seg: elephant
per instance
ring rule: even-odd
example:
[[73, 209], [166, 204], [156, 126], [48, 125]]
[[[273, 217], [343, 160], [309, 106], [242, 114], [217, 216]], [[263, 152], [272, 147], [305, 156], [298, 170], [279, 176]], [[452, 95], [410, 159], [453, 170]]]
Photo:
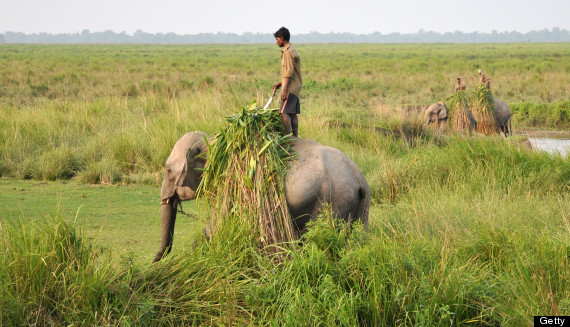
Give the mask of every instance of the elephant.
[[[322, 145], [312, 140], [292, 137], [291, 147], [297, 155], [289, 163], [284, 179], [284, 189], [287, 206], [295, 228], [301, 235], [306, 231], [307, 223], [316, 218], [324, 204], [330, 204], [335, 218], [351, 223], [360, 219], [366, 231], [367, 229], [371, 192], [364, 175], [355, 163], [338, 149]], [[169, 157], [166, 162], [161, 192], [161, 209], [162, 219], [161, 246], [152, 262], [156, 262], [169, 253], [172, 247], [177, 207], [180, 202], [196, 198], [196, 192], [201, 180], [201, 173], [206, 163], [208, 147], [206, 132], [190, 132], [181, 137], [175, 144]]]
[[[447, 121], [449, 117], [449, 114], [447, 106], [445, 103], [440, 101], [429, 106], [426, 110], [424, 114], [424, 119], [425, 125], [436, 121], [438, 122], [438, 129], [441, 131], [445, 131]], [[452, 115], [454, 129], [461, 130], [467, 128], [470, 135], [477, 126], [477, 122], [473, 114], [469, 108], [465, 106], [464, 111], [464, 116], [458, 115]], [[463, 118], [467, 119], [467, 127], [464, 122], [459, 123]]]
[[436, 121], [438, 126], [439, 130], [444, 131], [446, 127], [446, 124], [448, 116], [448, 111], [447, 107], [444, 102], [440, 101], [431, 105], [425, 110], [424, 117], [424, 121], [426, 125]]
[[494, 117], [497, 125], [506, 138], [508, 133], [512, 133], [511, 120], [512, 116], [509, 108], [507, 104], [502, 100], [494, 96], [493, 95], [494, 109]]

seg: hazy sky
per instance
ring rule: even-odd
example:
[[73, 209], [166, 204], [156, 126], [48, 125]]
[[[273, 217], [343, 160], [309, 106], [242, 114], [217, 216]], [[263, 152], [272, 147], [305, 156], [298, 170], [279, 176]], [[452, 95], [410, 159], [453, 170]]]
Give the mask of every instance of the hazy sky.
[[234, 1], [224, 0], [46, 0], [0, 0], [0, 33], [8, 31], [30, 33], [44, 32], [51, 33], [75, 33], [87, 29], [93, 32], [110, 30], [132, 34], [136, 30], [152, 33], [196, 34], [206, 32], [241, 33], [245, 32], [262, 33], [273, 33], [281, 26], [287, 26], [293, 35], [311, 32], [346, 32], [365, 34], [378, 31], [383, 34], [395, 32], [414, 33], [420, 30], [440, 32], [453, 32], [457, 30], [465, 32], [517, 31], [524, 33], [533, 30], [557, 27], [570, 31], [570, 0], [393, 0], [389, 1], [359, 0], [294, 0], [272, 1], [250, 0]]

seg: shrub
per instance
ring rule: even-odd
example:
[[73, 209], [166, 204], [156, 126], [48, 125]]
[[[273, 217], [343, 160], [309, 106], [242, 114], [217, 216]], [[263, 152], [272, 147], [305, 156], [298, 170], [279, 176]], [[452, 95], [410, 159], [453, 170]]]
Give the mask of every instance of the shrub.
[[563, 102], [551, 103], [535, 103], [525, 102], [512, 104], [510, 108], [513, 115], [514, 119], [518, 125], [533, 127], [539, 127], [557, 129], [570, 129], [570, 101], [561, 101]]
[[76, 179], [77, 180], [83, 183], [90, 184], [96, 184], [100, 183], [105, 184], [114, 184], [120, 182], [122, 179], [122, 174], [121, 169], [115, 161], [105, 158], [99, 161], [90, 163], [82, 171], [77, 174]]
[[33, 163], [30, 163], [30, 167], [33, 178], [43, 180], [70, 179], [82, 168], [74, 150], [71, 146], [61, 146], [55, 149], [42, 153], [38, 158], [34, 158]]

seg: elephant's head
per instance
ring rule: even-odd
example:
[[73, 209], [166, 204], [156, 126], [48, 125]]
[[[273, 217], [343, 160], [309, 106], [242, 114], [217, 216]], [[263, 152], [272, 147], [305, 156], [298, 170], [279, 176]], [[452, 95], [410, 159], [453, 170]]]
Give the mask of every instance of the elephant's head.
[[434, 122], [440, 120], [447, 119], [448, 113], [448, 111], [446, 105], [442, 102], [438, 102], [429, 106], [426, 110], [424, 114], [424, 121], [426, 124], [432, 122]]
[[194, 199], [201, 180], [202, 170], [206, 163], [206, 156], [208, 148], [206, 141], [207, 135], [202, 132], [194, 132], [186, 134], [177, 141], [169, 157], [166, 162], [161, 193], [162, 228], [161, 245], [153, 261], [156, 262], [169, 252], [172, 246], [177, 206], [181, 201]]
[[448, 117], [448, 110], [445, 104], [440, 101], [429, 106], [426, 110], [424, 114], [424, 123], [427, 124], [434, 122], [439, 122], [438, 124], [440, 129], [444, 129], [446, 121]]
[[207, 146], [206, 141], [207, 135], [202, 132], [192, 132], [186, 134], [177, 141], [165, 165], [164, 176], [161, 192], [161, 202], [168, 202], [172, 200], [175, 194], [180, 201], [195, 199], [196, 192], [201, 180], [202, 169], [204, 168], [206, 161]]

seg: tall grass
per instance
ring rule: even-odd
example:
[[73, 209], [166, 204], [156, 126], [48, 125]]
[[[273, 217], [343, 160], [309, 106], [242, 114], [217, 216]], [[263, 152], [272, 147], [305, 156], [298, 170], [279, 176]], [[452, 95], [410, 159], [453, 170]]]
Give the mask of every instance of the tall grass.
[[54, 325], [83, 323], [92, 324], [110, 324], [120, 314], [114, 307], [121, 305], [121, 301], [128, 300], [121, 295], [126, 289], [114, 289], [121, 286], [115, 282], [122, 279], [128, 271], [117, 271], [115, 266], [111, 263], [108, 255], [102, 255], [99, 249], [83, 239], [74, 226], [64, 222], [58, 215], [39, 223], [32, 224], [2, 219], [1, 231], [2, 248], [1, 255], [2, 305], [0, 322], [4, 325], [12, 326], [25, 325]]
[[[384, 108], [398, 108], [413, 118], [412, 108], [442, 100], [452, 91], [458, 74], [469, 86], [477, 83], [476, 69], [481, 66], [493, 76], [495, 94], [510, 103], [568, 102], [569, 50], [566, 44], [476, 45], [298, 45], [306, 78], [302, 99], [300, 135], [340, 149], [358, 164], [368, 180], [373, 198], [368, 233], [335, 223], [326, 209], [295, 250], [285, 249], [278, 260], [259, 246], [259, 238], [251, 232], [250, 216], [230, 220], [209, 240], [193, 237], [157, 265], [139, 267], [131, 260], [118, 261], [112, 257], [119, 243], [93, 244], [71, 222], [75, 217], [46, 216], [46, 222], [36, 223], [24, 216], [11, 219], [0, 213], [0, 325], [322, 325], [477, 325], [531, 326], [533, 315], [569, 313], [570, 181], [570, 159], [531, 151], [517, 138], [442, 136], [424, 128], [420, 121], [403, 119]], [[278, 48], [267, 46], [66, 46], [0, 45], [0, 175], [30, 179], [72, 179], [85, 183], [145, 183], [158, 186], [163, 165], [175, 141], [187, 131], [200, 130], [213, 135], [225, 122], [225, 117], [253, 99], [264, 104], [279, 73]], [[125, 215], [117, 211], [107, 222], [121, 225]], [[141, 206], [125, 197], [121, 204], [127, 210]], [[101, 217], [110, 214], [102, 207]], [[15, 193], [10, 201], [19, 202]]]
[[231, 220], [210, 241], [198, 240], [195, 246], [167, 257], [159, 263], [142, 270], [130, 264], [116, 265], [103, 253], [83, 239], [71, 226], [59, 220], [31, 228], [12, 222], [3, 224], [2, 241], [5, 247], [0, 268], [2, 299], [2, 323], [9, 325], [35, 324], [55, 325], [80, 323], [102, 325], [134, 324], [139, 325], [324, 325], [504, 325], [509, 326], [532, 325], [533, 315], [559, 315], [570, 310], [568, 279], [570, 264], [568, 257], [568, 194], [553, 198], [533, 194], [523, 195], [501, 195], [496, 191], [471, 195], [466, 202], [463, 192], [441, 190], [436, 194], [418, 188], [394, 207], [378, 206], [373, 208], [374, 221], [367, 234], [359, 224], [353, 228], [333, 220], [329, 209], [313, 224], [296, 250], [289, 250], [276, 261], [260, 250], [258, 240], [245, 220]]
[[559, 102], [534, 104], [528, 102], [511, 104], [510, 107], [511, 111], [514, 115], [519, 123], [523, 123], [527, 125], [535, 127], [540, 126], [543, 128], [559, 130], [570, 130], [570, 101], [563, 101]]
[[[0, 49], [0, 156], [0, 174], [4, 176], [50, 180], [75, 178], [86, 183], [123, 183], [140, 182], [159, 184], [161, 168], [174, 142], [187, 131], [200, 130], [212, 134], [224, 123], [224, 117], [254, 100], [263, 104], [269, 96], [272, 84], [279, 79], [279, 49], [270, 45], [218, 45], [160, 46], [138, 45], [15, 45], [1, 44]], [[421, 106], [444, 100], [451, 94], [458, 74], [469, 85], [477, 85], [476, 67], [484, 67], [494, 81], [493, 93], [508, 103], [528, 103], [536, 106], [552, 102], [563, 103], [569, 99], [564, 86], [569, 84], [569, 52], [565, 44], [417, 45], [337, 45], [328, 48], [321, 45], [299, 44], [305, 79], [302, 98], [301, 135], [314, 139], [320, 137], [316, 130], [305, 128], [321, 120], [350, 123], [354, 119], [373, 119], [371, 125], [379, 125], [384, 118], [377, 114], [382, 106], [396, 107]], [[530, 125], [566, 126], [565, 106], [550, 113], [533, 114], [530, 120], [522, 113], [514, 116], [513, 124], [517, 129], [522, 123]]]

